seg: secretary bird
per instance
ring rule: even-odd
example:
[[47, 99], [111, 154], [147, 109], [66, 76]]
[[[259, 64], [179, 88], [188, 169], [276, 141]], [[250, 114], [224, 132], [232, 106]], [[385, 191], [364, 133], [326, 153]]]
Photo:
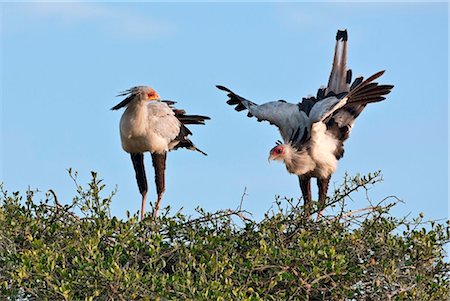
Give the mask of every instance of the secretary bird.
[[150, 152], [152, 157], [153, 166], [155, 171], [155, 180], [157, 195], [157, 199], [154, 213], [156, 219], [165, 188], [165, 173], [167, 152], [173, 150], [180, 148], [186, 148], [192, 150], [197, 151], [206, 156], [207, 154], [196, 147], [187, 137], [193, 133], [185, 126], [188, 124], [204, 124], [205, 120], [211, 119], [207, 116], [195, 115], [186, 115], [185, 110], [177, 109], [173, 106], [176, 102], [167, 100], [161, 100], [157, 92], [149, 86], [136, 86], [119, 94], [118, 96], [127, 96], [124, 100], [110, 110], [117, 110], [126, 106], [126, 108], [120, 120], [120, 134], [122, 147], [126, 152], [130, 154], [134, 169], [139, 190], [142, 196], [141, 213], [141, 219], [144, 218], [146, 199], [148, 188], [144, 164], [144, 152]]
[[358, 76], [350, 86], [352, 74], [351, 70], [347, 70], [347, 30], [338, 30], [336, 37], [336, 44], [332, 68], [327, 87], [318, 89], [316, 97], [303, 98], [301, 102], [296, 104], [282, 100], [270, 102], [260, 105], [241, 97], [225, 87], [217, 86], [220, 90], [227, 91], [229, 99], [227, 103], [231, 105], [236, 105], [235, 111], [249, 110], [247, 116], [256, 117], [258, 121], [266, 121], [277, 126], [284, 142], [280, 142], [270, 151], [269, 160], [275, 160], [284, 162], [288, 172], [297, 175], [305, 204], [305, 216], [310, 216], [312, 202], [310, 181], [312, 177], [317, 178], [319, 198], [319, 209], [324, 209], [330, 179], [337, 167], [337, 161], [344, 155], [344, 142], [348, 137], [355, 121], [367, 104], [384, 100], [386, 94], [390, 93], [394, 85], [381, 85], [375, 82], [385, 71], [378, 72], [366, 79]]

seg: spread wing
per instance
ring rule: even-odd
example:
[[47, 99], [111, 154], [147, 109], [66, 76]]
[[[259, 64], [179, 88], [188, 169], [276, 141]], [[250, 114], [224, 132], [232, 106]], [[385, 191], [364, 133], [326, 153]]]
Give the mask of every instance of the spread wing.
[[267, 121], [271, 124], [277, 126], [284, 141], [288, 141], [297, 131], [300, 128], [302, 132], [301, 135], [303, 135], [303, 131], [308, 127], [309, 123], [307, 115], [301, 110], [297, 104], [293, 104], [282, 100], [270, 102], [259, 105], [240, 96], [223, 86], [217, 86], [218, 89], [226, 91], [229, 98], [227, 104], [234, 106], [236, 111], [248, 110], [247, 117], [255, 117], [259, 122], [263, 121]]
[[338, 30], [336, 37], [336, 44], [332, 68], [327, 87], [318, 89], [316, 97], [303, 98], [302, 102], [294, 104], [280, 100], [259, 105], [240, 96], [223, 86], [217, 86], [217, 88], [226, 92], [229, 98], [227, 104], [234, 106], [236, 111], [248, 110], [247, 117], [256, 117], [258, 121], [266, 121], [277, 126], [285, 142], [290, 142], [295, 146], [299, 147], [310, 138], [311, 124], [318, 122], [324, 122], [327, 126], [327, 130], [338, 139], [342, 141], [348, 137], [348, 132], [355, 119], [368, 103], [380, 101], [385, 99], [384, 95], [388, 94], [393, 86], [389, 85], [380, 85], [373, 81], [382, 75], [385, 71], [380, 71], [365, 80], [361, 77], [356, 79], [350, 87], [352, 72], [347, 67], [347, 30]]

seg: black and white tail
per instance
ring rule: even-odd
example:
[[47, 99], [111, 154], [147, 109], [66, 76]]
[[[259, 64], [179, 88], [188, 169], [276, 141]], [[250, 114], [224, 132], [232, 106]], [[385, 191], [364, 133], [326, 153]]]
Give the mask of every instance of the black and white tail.
[[343, 156], [344, 152], [343, 143], [349, 136], [352, 127], [356, 118], [357, 118], [368, 103], [378, 102], [385, 99], [385, 95], [389, 94], [394, 86], [392, 85], [381, 85], [373, 81], [383, 75], [385, 71], [380, 71], [365, 80], [361, 77], [356, 78], [350, 88], [350, 92], [345, 97], [348, 99], [346, 104], [335, 112], [333, 114], [326, 123], [327, 131], [335, 137], [340, 142], [335, 153], [336, 158], [339, 159]]
[[210, 120], [210, 117], [201, 115], [186, 115], [186, 111], [182, 109], [178, 109], [173, 106], [177, 103], [175, 101], [169, 100], [163, 100], [161, 101], [165, 103], [172, 109], [176, 116], [182, 124], [194, 124], [203, 125], [205, 124], [205, 120]]
[[385, 99], [385, 95], [389, 94], [394, 86], [392, 85], [381, 85], [373, 81], [375, 80], [384, 74], [384, 69], [374, 74], [365, 80], [361, 76], [355, 80], [350, 88], [350, 92], [346, 96], [348, 99], [347, 104], [357, 104], [364, 105], [370, 103], [377, 102], [381, 101]]
[[191, 150], [196, 151], [206, 156], [208, 155], [201, 150], [196, 147], [192, 141], [187, 137], [193, 134], [185, 125], [193, 124], [196, 125], [204, 125], [206, 120], [210, 120], [210, 117], [201, 115], [186, 115], [186, 111], [182, 109], [178, 109], [173, 106], [177, 103], [171, 100], [162, 100], [162, 102], [166, 103], [172, 110], [175, 114], [175, 117], [179, 120], [181, 124], [180, 131], [177, 137], [173, 140], [177, 142], [173, 149], [184, 148]]
[[178, 142], [174, 147], [174, 149], [183, 148], [185, 148], [191, 150], [196, 151], [206, 156], [207, 156], [207, 154], [201, 150], [196, 147], [193, 142], [189, 139], [188, 140], [188, 136], [192, 135], [192, 132], [183, 124], [181, 124], [180, 132], [176, 138], [174, 140]]
[[347, 69], [347, 43], [348, 37], [347, 30], [338, 30], [336, 37], [336, 42], [333, 63], [332, 68], [329, 79], [325, 94], [332, 92], [336, 94], [339, 94], [343, 92], [348, 92], [352, 74], [350, 69]]

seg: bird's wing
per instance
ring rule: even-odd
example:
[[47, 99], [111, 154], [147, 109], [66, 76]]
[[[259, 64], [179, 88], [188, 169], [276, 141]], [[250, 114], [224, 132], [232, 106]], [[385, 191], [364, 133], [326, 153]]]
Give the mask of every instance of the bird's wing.
[[300, 129], [299, 135], [303, 136], [304, 132], [309, 125], [310, 122], [308, 116], [301, 110], [297, 104], [288, 103], [283, 101], [276, 101], [270, 102], [254, 107], [250, 112], [259, 121], [265, 120], [272, 124], [276, 125], [279, 129], [284, 141], [290, 140], [295, 133]]
[[166, 103], [172, 110], [173, 111], [180, 122], [186, 125], [189, 124], [198, 124], [203, 125], [205, 124], [205, 120], [210, 120], [210, 117], [202, 115], [187, 115], [185, 110], [176, 108], [173, 106], [177, 103], [176, 102], [171, 100], [163, 100], [160, 102]]
[[325, 119], [336, 110], [342, 107], [346, 103], [346, 99], [341, 96], [331, 95], [315, 102], [311, 109], [309, 113], [309, 119], [311, 123], [319, 122]]
[[166, 135], [166, 137], [170, 138], [169, 149], [174, 150], [181, 148], [185, 148], [199, 152], [206, 156], [206, 153], [196, 147], [192, 141], [187, 137], [193, 134], [186, 126], [188, 124], [196, 124], [201, 125], [205, 124], [205, 120], [209, 120], [211, 117], [200, 115], [187, 115], [184, 109], [178, 109], [174, 107], [175, 101], [163, 100], [165, 101], [160, 102], [155, 113], [160, 118], [154, 127], [156, 132], [157, 132], [161, 135]]
[[[228, 92], [229, 99], [226, 104], [232, 105], [236, 105], [235, 110], [239, 111], [248, 110], [247, 117], [255, 117], [259, 122], [263, 121], [267, 121], [271, 124], [276, 125], [279, 129], [284, 141], [289, 141], [299, 128], [304, 129], [309, 123], [307, 115], [301, 110], [297, 104], [293, 104], [282, 100], [270, 102], [259, 105], [236, 94], [227, 88], [222, 86], [216, 86], [221, 90]], [[303, 130], [301, 134], [303, 136]]]
[[161, 102], [152, 101], [147, 104], [148, 120], [148, 124], [149, 130], [156, 134], [162, 138], [166, 139], [168, 143], [173, 140], [177, 137], [180, 131], [181, 127], [181, 122], [176, 118], [175, 114], [171, 108], [165, 103]]

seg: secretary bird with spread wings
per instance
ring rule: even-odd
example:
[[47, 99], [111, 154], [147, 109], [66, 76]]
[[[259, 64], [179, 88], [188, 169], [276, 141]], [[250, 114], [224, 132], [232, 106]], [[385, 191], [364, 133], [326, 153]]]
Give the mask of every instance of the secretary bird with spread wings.
[[380, 85], [374, 81], [382, 75], [384, 71], [377, 72], [365, 80], [361, 77], [356, 78], [350, 86], [352, 70], [347, 70], [347, 30], [338, 30], [336, 37], [336, 43], [333, 64], [327, 87], [319, 89], [316, 97], [303, 98], [302, 102], [295, 104], [282, 100], [270, 102], [260, 105], [241, 97], [224, 86], [216, 86], [221, 90], [228, 92], [228, 105], [236, 105], [235, 111], [249, 110], [247, 116], [256, 117], [258, 121], [267, 121], [277, 126], [283, 139], [284, 143], [279, 142], [270, 152], [269, 160], [276, 160], [284, 162], [289, 173], [298, 175], [300, 186], [305, 204], [305, 215], [309, 216], [311, 209], [312, 201], [310, 183], [312, 177], [317, 178], [319, 194], [319, 208], [324, 209], [330, 179], [337, 167], [337, 161], [344, 155], [344, 142], [348, 137], [355, 121], [367, 104], [384, 100], [386, 94], [390, 93], [394, 85]]
[[165, 190], [165, 173], [167, 152], [173, 150], [180, 148], [185, 148], [196, 151], [205, 155], [207, 154], [200, 150], [187, 137], [193, 133], [185, 126], [188, 124], [204, 124], [205, 120], [211, 119], [207, 116], [195, 115], [186, 115], [184, 110], [174, 108], [175, 101], [161, 100], [155, 89], [145, 86], [136, 86], [119, 94], [119, 96], [127, 96], [124, 100], [111, 109], [116, 110], [127, 107], [120, 120], [120, 135], [123, 149], [130, 154], [134, 169], [139, 190], [142, 196], [141, 213], [141, 219], [144, 218], [146, 198], [148, 188], [144, 164], [144, 152], [150, 152], [152, 157], [153, 164], [155, 172], [155, 180], [157, 195], [157, 200], [155, 208], [155, 220], [157, 216], [163, 194]]

